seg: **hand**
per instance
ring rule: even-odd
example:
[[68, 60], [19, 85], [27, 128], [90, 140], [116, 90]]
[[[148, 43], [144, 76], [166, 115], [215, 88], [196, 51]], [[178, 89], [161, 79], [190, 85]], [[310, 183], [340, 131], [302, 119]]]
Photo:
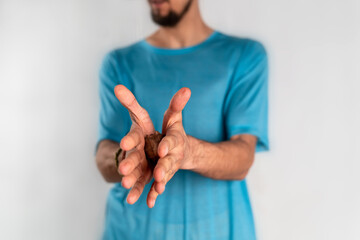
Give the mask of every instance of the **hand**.
[[122, 181], [122, 185], [124, 188], [131, 189], [127, 197], [127, 202], [130, 204], [134, 204], [139, 198], [142, 193], [145, 186], [152, 178], [152, 171], [149, 167], [145, 156], [144, 149], [145, 142], [144, 137], [155, 132], [155, 129], [147, 111], [139, 105], [134, 95], [123, 85], [117, 85], [114, 90], [116, 96], [120, 102], [129, 112], [132, 123], [130, 131], [120, 142], [120, 146], [126, 153], [125, 157], [119, 164], [118, 172], [123, 175]]
[[179, 169], [191, 169], [192, 163], [192, 157], [191, 157], [189, 140], [183, 127], [182, 120], [182, 111], [190, 98], [192, 92], [187, 88], [182, 88], [175, 94], [171, 100], [169, 107], [165, 113], [164, 116], [162, 128], [162, 133], [166, 135], [161, 141], [158, 147], [158, 154], [160, 158], [154, 169], [154, 178], [155, 180], [148, 195], [148, 203], [152, 206], [154, 205], [158, 195], [164, 192], [167, 183]]

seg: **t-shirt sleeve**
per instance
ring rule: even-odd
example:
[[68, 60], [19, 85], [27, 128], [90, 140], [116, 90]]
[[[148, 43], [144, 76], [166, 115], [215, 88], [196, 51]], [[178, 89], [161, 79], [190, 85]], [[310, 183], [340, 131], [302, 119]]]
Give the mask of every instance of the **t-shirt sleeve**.
[[97, 151], [98, 144], [105, 139], [112, 140], [118, 142], [122, 139], [129, 130], [130, 122], [130, 118], [126, 108], [123, 107], [116, 97], [114, 93], [114, 89], [116, 85], [121, 84], [128, 85], [120, 80], [120, 70], [118, 66], [117, 57], [114, 52], [110, 52], [104, 58], [100, 68], [99, 75], [99, 90], [100, 106], [98, 126], [98, 134], [95, 152]]
[[268, 64], [266, 51], [260, 43], [255, 41], [249, 40], [242, 53], [241, 58], [235, 71], [236, 73], [230, 84], [228, 92], [225, 101], [225, 127], [228, 138], [238, 134], [250, 134], [257, 137], [256, 152], [269, 150], [268, 135]]

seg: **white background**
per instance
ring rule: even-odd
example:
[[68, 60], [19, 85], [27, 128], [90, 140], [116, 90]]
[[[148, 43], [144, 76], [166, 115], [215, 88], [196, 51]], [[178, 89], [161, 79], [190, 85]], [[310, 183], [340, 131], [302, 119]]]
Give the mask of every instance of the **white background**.
[[[151, 21], [146, 0], [0, 0], [0, 239], [98, 239], [102, 229], [106, 195], [110, 186], [104, 182], [96, 168], [93, 153], [96, 139], [98, 110], [97, 75], [100, 62], [104, 54], [113, 48], [126, 45], [142, 39], [156, 28]], [[269, 1], [263, 0], [202, 0], [201, 5], [205, 20], [213, 27], [225, 33], [256, 38], [262, 41], [268, 50], [270, 61], [270, 132], [271, 152], [259, 154], [248, 178], [259, 238], [265, 240], [314, 239], [360, 239], [360, 126], [360, 23], [360, 0], [298, 0], [294, 1], [278, 0]]]

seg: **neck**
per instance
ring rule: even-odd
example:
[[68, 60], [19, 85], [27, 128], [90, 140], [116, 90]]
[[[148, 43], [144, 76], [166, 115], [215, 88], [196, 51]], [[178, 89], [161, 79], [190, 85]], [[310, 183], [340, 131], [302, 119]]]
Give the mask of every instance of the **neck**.
[[200, 13], [199, 8], [197, 1], [195, 1], [181, 20], [175, 27], [160, 27], [155, 33], [151, 35], [146, 39], [148, 43], [154, 46], [164, 48], [170, 48], [172, 49], [189, 47], [200, 43], [206, 39], [212, 34], [213, 30], [205, 24], [202, 18]]

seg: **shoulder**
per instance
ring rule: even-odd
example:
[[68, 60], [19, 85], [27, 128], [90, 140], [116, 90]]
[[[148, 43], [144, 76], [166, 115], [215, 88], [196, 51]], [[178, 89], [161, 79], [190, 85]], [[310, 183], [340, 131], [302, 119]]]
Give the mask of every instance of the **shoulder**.
[[226, 46], [236, 53], [240, 54], [242, 58], [245, 57], [257, 56], [260, 57], [265, 57], [267, 56], [267, 52], [265, 47], [263, 43], [260, 41], [252, 38], [242, 37], [231, 35], [226, 34], [219, 32], [220, 37], [219, 38], [224, 44]]
[[[222, 34], [221, 35], [222, 41], [224, 42], [223, 46], [226, 46], [227, 50], [230, 54], [228, 55], [233, 59], [232, 63], [233, 71], [233, 79], [243, 79], [250, 76], [260, 75], [267, 72], [268, 66], [268, 61], [267, 52], [265, 47], [263, 43], [257, 40], [250, 38], [240, 37]], [[260, 78], [253, 78], [257, 81], [260, 81]]]
[[138, 54], [141, 53], [141, 46], [140, 42], [137, 42], [130, 45], [125, 46], [123, 47], [115, 48], [109, 51], [104, 55], [103, 59], [103, 63], [118, 64], [124, 59]]

